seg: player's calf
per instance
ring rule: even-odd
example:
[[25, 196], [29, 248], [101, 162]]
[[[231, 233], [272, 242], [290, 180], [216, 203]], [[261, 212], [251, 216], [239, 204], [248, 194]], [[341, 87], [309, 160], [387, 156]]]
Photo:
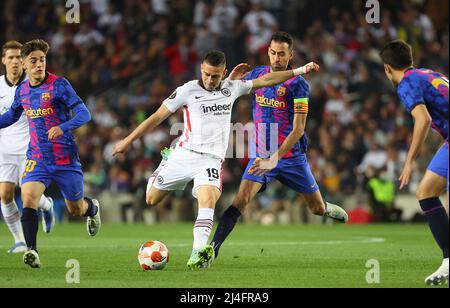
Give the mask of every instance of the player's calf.
[[153, 187], [152, 187], [150, 191], [148, 193], [146, 197], [146, 201], [147, 205], [151, 207], [159, 205], [165, 198], [170, 192], [165, 191], [161, 191]]
[[317, 203], [309, 204], [308, 205], [308, 206], [311, 212], [312, 213], [317, 216], [324, 216], [326, 212], [326, 207], [324, 203], [322, 202], [315, 202]]

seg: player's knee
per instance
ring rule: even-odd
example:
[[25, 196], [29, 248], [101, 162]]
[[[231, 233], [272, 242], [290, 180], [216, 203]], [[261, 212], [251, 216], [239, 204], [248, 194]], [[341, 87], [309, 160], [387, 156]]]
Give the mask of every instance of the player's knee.
[[37, 210], [39, 203], [39, 199], [38, 199], [32, 194], [22, 193], [22, 198], [23, 206], [26, 208], [36, 208]]
[[416, 196], [418, 200], [423, 200], [436, 197], [439, 197], [439, 193], [434, 193], [428, 189], [427, 189], [421, 185], [421, 186], [418, 187], [416, 191]]
[[157, 206], [160, 202], [162, 200], [158, 200], [158, 198], [157, 197], [152, 195], [148, 195], [146, 198], [146, 202], [149, 207], [153, 207]]
[[14, 197], [14, 193], [10, 191], [5, 191], [7, 190], [0, 192], [0, 199], [2, 203], [7, 204], [11, 203], [13, 201]]
[[233, 203], [234, 206], [242, 213], [244, 212], [247, 206], [250, 202], [251, 201], [250, 197], [246, 196], [238, 196]]

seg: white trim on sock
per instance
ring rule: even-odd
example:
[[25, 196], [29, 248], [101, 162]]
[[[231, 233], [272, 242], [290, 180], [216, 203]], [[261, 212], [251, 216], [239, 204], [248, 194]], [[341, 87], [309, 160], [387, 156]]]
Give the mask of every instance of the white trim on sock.
[[16, 244], [20, 242], [25, 243], [25, 239], [19, 213], [18, 207], [15, 201], [8, 204], [1, 203], [1, 208], [4, 219], [10, 231], [13, 236]]
[[209, 237], [210, 237], [213, 225], [214, 213], [214, 209], [204, 208], [200, 208], [198, 214], [197, 220], [196, 220], [193, 232], [194, 238], [193, 246], [193, 250], [201, 249], [208, 244]]

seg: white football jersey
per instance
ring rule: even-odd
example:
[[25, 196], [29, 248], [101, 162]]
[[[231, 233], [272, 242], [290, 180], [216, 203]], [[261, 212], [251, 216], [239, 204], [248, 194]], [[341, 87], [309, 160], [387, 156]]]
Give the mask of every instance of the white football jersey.
[[240, 97], [251, 93], [253, 86], [253, 82], [239, 80], [233, 81], [226, 79], [221, 84], [220, 89], [213, 91], [207, 91], [200, 83], [200, 81], [191, 81], [180, 87], [167, 99], [163, 103], [171, 112], [175, 113], [178, 109], [183, 108], [184, 116], [184, 132], [176, 146], [200, 153], [209, 154], [224, 159], [227, 151], [229, 141], [231, 125], [231, 118], [234, 102]]
[[[18, 122], [7, 128], [0, 129], [0, 154], [15, 155], [25, 155], [27, 151], [30, 140], [29, 127], [28, 121], [24, 112]], [[17, 87], [11, 84], [6, 78], [6, 76], [0, 76], [0, 115], [7, 113], [13, 104]], [[21, 79], [25, 81], [25, 74]]]

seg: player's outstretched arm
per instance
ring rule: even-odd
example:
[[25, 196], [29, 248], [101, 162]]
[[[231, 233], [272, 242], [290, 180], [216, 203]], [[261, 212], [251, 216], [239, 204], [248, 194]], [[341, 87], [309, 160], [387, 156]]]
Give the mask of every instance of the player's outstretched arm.
[[296, 76], [304, 75], [314, 71], [316, 72], [319, 71], [320, 67], [317, 63], [311, 62], [304, 66], [293, 70], [274, 72], [267, 74], [257, 79], [253, 80], [253, 90], [261, 88], [274, 86], [282, 83]]
[[87, 123], [91, 120], [91, 115], [89, 111], [86, 106], [82, 102], [76, 106], [72, 110], [75, 114], [73, 118], [57, 127], [54, 127], [47, 131], [48, 139], [51, 141], [56, 139], [64, 135], [64, 133], [75, 130], [79, 128]]
[[413, 171], [415, 159], [419, 153], [422, 146], [425, 142], [432, 124], [432, 119], [425, 105], [424, 104], [420, 104], [412, 110], [412, 115], [415, 120], [413, 136], [412, 143], [406, 159], [405, 165], [401, 175], [399, 179], [400, 183], [400, 189], [402, 189], [408, 185], [411, 179]]
[[14, 105], [8, 112], [0, 116], [0, 129], [8, 127], [12, 125], [17, 122], [20, 118], [23, 112], [23, 109], [21, 108], [14, 108]]
[[141, 124], [128, 136], [124, 139], [118, 143], [116, 145], [113, 152], [113, 156], [125, 153], [131, 144], [136, 140], [142, 137], [148, 131], [152, 130], [160, 125], [160, 124], [173, 114], [164, 104], [158, 110], [145, 121]]

